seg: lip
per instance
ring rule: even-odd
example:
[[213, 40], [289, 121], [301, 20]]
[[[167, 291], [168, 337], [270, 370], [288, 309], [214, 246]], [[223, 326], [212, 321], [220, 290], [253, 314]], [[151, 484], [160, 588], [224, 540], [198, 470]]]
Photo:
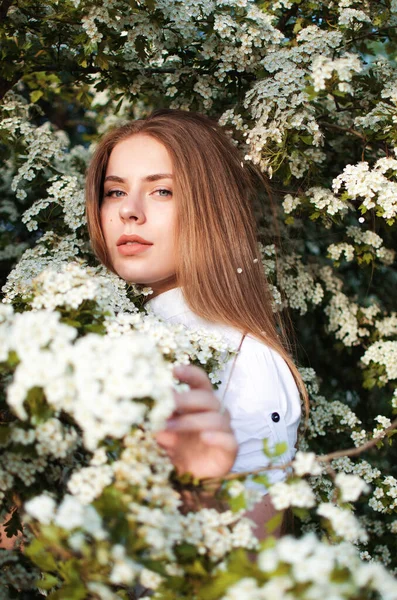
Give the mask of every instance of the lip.
[[[122, 235], [117, 242], [117, 246], [118, 252], [124, 256], [133, 256], [141, 253], [149, 249], [153, 244], [141, 237], [136, 235]], [[127, 244], [127, 242], [135, 242], [132, 244]]]
[[118, 252], [124, 256], [132, 256], [146, 251], [151, 248], [152, 244], [145, 244], [135, 243], [131, 245], [123, 244], [118, 246]]
[[135, 235], [122, 235], [118, 240], [116, 244], [118, 246], [125, 244], [128, 242], [138, 242], [139, 244], [152, 245], [152, 243], [139, 236], [134, 234]]

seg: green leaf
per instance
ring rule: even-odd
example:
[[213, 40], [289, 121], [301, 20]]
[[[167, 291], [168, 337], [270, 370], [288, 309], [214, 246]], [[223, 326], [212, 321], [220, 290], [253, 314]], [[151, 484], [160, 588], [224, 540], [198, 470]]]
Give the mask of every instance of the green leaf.
[[266, 456], [270, 458], [274, 458], [278, 457], [282, 455], [286, 452], [287, 448], [287, 446], [286, 442], [280, 442], [276, 443], [273, 449], [270, 449], [269, 445], [269, 441], [267, 438], [263, 440], [263, 451]]
[[48, 596], [48, 600], [83, 600], [88, 599], [87, 590], [84, 584], [80, 581], [69, 585], [64, 586], [59, 590], [52, 593]]
[[30, 93], [30, 99], [32, 103], [36, 103], [43, 95], [45, 93], [41, 90], [35, 90]]
[[40, 539], [36, 538], [30, 544], [26, 549], [25, 553], [41, 570], [46, 571], [58, 571], [58, 566], [56, 561], [52, 553], [45, 548], [44, 543]]
[[12, 351], [9, 352], [7, 360], [8, 365], [12, 368], [16, 367], [19, 363], [20, 362], [18, 356], [16, 352], [12, 350]]
[[293, 33], [296, 35], [302, 29], [304, 21], [302, 18], [297, 18], [295, 24], [293, 28]]
[[319, 93], [314, 90], [314, 86], [310, 85], [311, 86], [308, 86], [303, 90], [306, 94], [308, 97], [308, 101], [310, 102], [317, 98], [319, 94]]
[[266, 456], [270, 458], [271, 456], [271, 451], [269, 445], [269, 441], [266, 437], [263, 441], [263, 451]]
[[105, 328], [103, 324], [86, 324], [88, 325], [84, 325], [84, 331], [87, 332], [91, 332], [99, 334], [104, 334], [105, 332]]
[[61, 319], [64, 324], [65, 324], [75, 328], [78, 329], [81, 327], [81, 322], [70, 318], [63, 318]]
[[43, 390], [41, 388], [35, 387], [30, 389], [25, 402], [28, 406], [31, 417], [31, 422], [33, 425], [37, 425], [49, 419], [53, 414], [53, 410], [49, 407], [44, 398]]
[[188, 563], [193, 560], [197, 558], [198, 550], [194, 545], [185, 542], [178, 545], [175, 549], [177, 555], [179, 559], [182, 563]]
[[59, 579], [53, 575], [49, 573], [44, 573], [41, 578], [36, 581], [36, 586], [45, 590], [50, 590], [56, 586], [60, 583]]
[[262, 474], [260, 475], [255, 475], [252, 477], [252, 481], [253, 481], [256, 483], [263, 485], [267, 488], [271, 487], [270, 486], [269, 478], [266, 475]]
[[[80, 590], [80, 593], [85, 591], [85, 587], [81, 580], [80, 570], [81, 561], [76, 558], [72, 558], [59, 564], [59, 571], [62, 576], [67, 584], [71, 584], [71, 588], [73, 585], [73, 589]], [[85, 596], [76, 595], [76, 600], [80, 598], [85, 598]]]
[[107, 58], [104, 54], [101, 53], [97, 55], [96, 60], [97, 65], [103, 70], [108, 70], [109, 68], [109, 62]]
[[235, 573], [229, 572], [225, 572], [214, 580], [211, 580], [199, 591], [197, 596], [198, 600], [217, 600], [223, 596], [227, 589], [237, 582], [241, 579], [241, 575]]
[[188, 574], [192, 575], [208, 577], [208, 572], [204, 567], [200, 559], [196, 559], [192, 564], [189, 564], [185, 565], [184, 569]]
[[269, 534], [273, 533], [282, 523], [284, 515], [282, 512], [277, 512], [271, 519], [266, 522], [266, 532]]
[[227, 501], [230, 507], [233, 512], [237, 512], [242, 509], [246, 508], [246, 503], [245, 494], [243, 493], [235, 497], [228, 496]]
[[307, 145], [311, 146], [313, 143], [313, 137], [310, 135], [303, 135], [299, 136], [299, 139], [305, 143]]
[[299, 519], [304, 520], [306, 519], [309, 513], [310, 512], [306, 509], [305, 508], [293, 507], [292, 510], [293, 514], [299, 518]]
[[350, 199], [350, 197], [347, 191], [345, 191], [341, 194], [340, 199], [341, 201], [345, 202]]
[[274, 448], [273, 455], [274, 456], [276, 457], [281, 456], [287, 451], [288, 447], [287, 443], [285, 442], [279, 442], [277, 443], [276, 443]]

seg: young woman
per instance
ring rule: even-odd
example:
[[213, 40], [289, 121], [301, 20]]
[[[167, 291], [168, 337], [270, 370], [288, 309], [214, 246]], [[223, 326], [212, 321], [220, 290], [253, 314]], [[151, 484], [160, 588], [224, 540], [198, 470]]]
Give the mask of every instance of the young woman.
[[[163, 109], [155, 111], [147, 118], [130, 122], [108, 133], [99, 143], [88, 170], [86, 185], [87, 220], [92, 246], [99, 260], [125, 280], [151, 287], [154, 292], [147, 304], [148, 309], [171, 322], [206, 328], [220, 333], [239, 350], [237, 358], [229, 362], [222, 375], [222, 384], [215, 394], [221, 406], [218, 412], [207, 382], [202, 378], [198, 388], [184, 395], [183, 402], [158, 439], [180, 471], [188, 470], [203, 478], [225, 474], [227, 464], [234, 461], [231, 470], [237, 472], [256, 470], [267, 465], [269, 461], [263, 451], [263, 440], [267, 439], [271, 448], [276, 442], [286, 442], [287, 449], [280, 462], [287, 462], [293, 457], [301, 411], [300, 393], [305, 397], [304, 385], [277, 328], [270, 295], [259, 253], [252, 207], [254, 192], [252, 179], [233, 143], [215, 122], [199, 114], [176, 110]], [[263, 525], [274, 511], [266, 495], [252, 515], [258, 526], [258, 536], [263, 535]], [[271, 470], [268, 476], [272, 482], [285, 477], [284, 470]], [[236, 461], [229, 423], [239, 444]]]

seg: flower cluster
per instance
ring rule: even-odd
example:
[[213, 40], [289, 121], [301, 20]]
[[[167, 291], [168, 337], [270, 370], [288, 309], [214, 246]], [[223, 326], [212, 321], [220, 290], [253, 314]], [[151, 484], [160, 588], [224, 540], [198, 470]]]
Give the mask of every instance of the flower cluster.
[[259, 575], [257, 579], [252, 577], [245, 577], [231, 587], [221, 600], [264, 600], [269, 597], [280, 598], [313, 598], [323, 596], [328, 597], [349, 598], [353, 597], [368, 598], [373, 591], [380, 593], [382, 597], [391, 600], [396, 597], [395, 581], [380, 564], [361, 564], [358, 552], [347, 542], [330, 546], [321, 544], [314, 534], [310, 533], [298, 540], [288, 536], [281, 539], [273, 546], [261, 552], [258, 558]]
[[[71, 309], [78, 309], [83, 302], [94, 301], [102, 311], [111, 311], [118, 312], [122, 310], [132, 313], [138, 310], [128, 296], [125, 282], [101, 266], [91, 267], [78, 262], [67, 262], [57, 265], [52, 264], [31, 281], [30, 294], [32, 299], [28, 304], [34, 310], [55, 310], [63, 307]], [[25, 298], [29, 293], [27, 285], [24, 291]]]
[[[172, 379], [170, 370], [156, 346], [139, 333], [117, 339], [113, 339], [95, 334], [89, 334], [76, 340], [76, 329], [60, 322], [59, 313], [42, 310], [11, 315], [7, 312], [1, 330], [3, 361], [11, 351], [19, 358], [12, 383], [8, 386], [7, 401], [14, 413], [22, 420], [29, 418], [24, 404], [33, 390], [38, 389], [56, 415], [61, 411], [71, 415], [82, 430], [84, 442], [88, 449], [93, 450], [106, 436], [119, 437], [126, 435], [132, 426], [143, 421], [146, 411], [145, 399], [151, 398], [154, 402], [149, 419], [152, 424], [159, 426], [172, 411], [173, 403], [171, 392]], [[39, 431], [36, 435], [40, 443]]]
[[17, 171], [11, 182], [11, 189], [15, 192], [18, 199], [24, 200], [27, 196], [27, 188], [30, 182], [41, 172], [47, 170], [49, 164], [57, 160], [62, 160], [65, 143], [65, 138], [63, 132], [59, 135], [53, 132], [48, 121], [36, 128], [29, 120], [29, 105], [21, 102], [20, 98], [10, 94], [2, 108], [2, 114], [1, 131], [15, 142], [22, 136], [24, 142], [26, 155], [23, 163]]
[[377, 160], [372, 170], [367, 162], [363, 161], [355, 165], [347, 165], [344, 169], [342, 173], [335, 178], [332, 185], [334, 193], [338, 193], [343, 188], [351, 200], [358, 200], [361, 211], [364, 212], [376, 207], [377, 214], [381, 216], [386, 220], [392, 222], [397, 214], [397, 204], [396, 200], [397, 182], [392, 178], [385, 176], [389, 173], [395, 173], [397, 166], [397, 159], [390, 157]]
[[47, 191], [48, 197], [44, 199], [36, 201], [22, 216], [22, 220], [29, 231], [38, 229], [38, 222], [33, 218], [53, 204], [60, 206], [64, 212], [64, 223], [73, 231], [86, 224], [85, 215], [85, 209], [84, 192], [82, 188], [81, 183], [76, 176], [70, 176], [64, 175], [53, 180]]
[[362, 64], [358, 56], [351, 54], [347, 54], [334, 60], [324, 56], [319, 56], [313, 60], [312, 67], [314, 88], [317, 92], [326, 88], [326, 81], [330, 79], [335, 72], [340, 81], [338, 84], [339, 91], [344, 92], [350, 92], [354, 90], [349, 83], [354, 73], [359, 73], [362, 69]]
[[364, 230], [356, 226], [348, 226], [346, 229], [346, 235], [354, 241], [356, 245], [344, 242], [336, 244], [331, 244], [328, 248], [329, 257], [334, 261], [338, 261], [342, 253], [344, 253], [346, 261], [352, 261], [357, 253], [359, 262], [369, 262], [375, 255], [383, 264], [392, 265], [395, 259], [395, 251], [384, 247], [382, 238], [376, 233], [370, 230]]
[[385, 382], [397, 379], [397, 341], [381, 341], [373, 344], [366, 351], [361, 360], [364, 365], [368, 365], [372, 362], [384, 366], [384, 373], [380, 377], [380, 381]]
[[[220, 381], [218, 373], [224, 368], [226, 364], [237, 349], [225, 340], [221, 335], [198, 329], [190, 329], [180, 324], [171, 324], [164, 321], [150, 312], [147, 314], [143, 313], [119, 312], [115, 315], [106, 316], [104, 324], [107, 335], [113, 338], [127, 335], [132, 332], [137, 331], [146, 336], [150, 337], [157, 345], [166, 359], [177, 365], [193, 363], [205, 368], [212, 383], [217, 385]], [[212, 369], [208, 370], [207, 366], [212, 365]]]

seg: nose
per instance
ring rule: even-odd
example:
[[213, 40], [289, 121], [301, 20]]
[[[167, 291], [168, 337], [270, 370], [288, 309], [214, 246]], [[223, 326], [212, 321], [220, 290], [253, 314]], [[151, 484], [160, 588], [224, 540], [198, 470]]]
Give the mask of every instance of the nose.
[[133, 220], [139, 223], [143, 223], [145, 220], [145, 215], [142, 204], [138, 194], [129, 193], [125, 196], [119, 206], [119, 213], [121, 220], [125, 221], [129, 221]]

